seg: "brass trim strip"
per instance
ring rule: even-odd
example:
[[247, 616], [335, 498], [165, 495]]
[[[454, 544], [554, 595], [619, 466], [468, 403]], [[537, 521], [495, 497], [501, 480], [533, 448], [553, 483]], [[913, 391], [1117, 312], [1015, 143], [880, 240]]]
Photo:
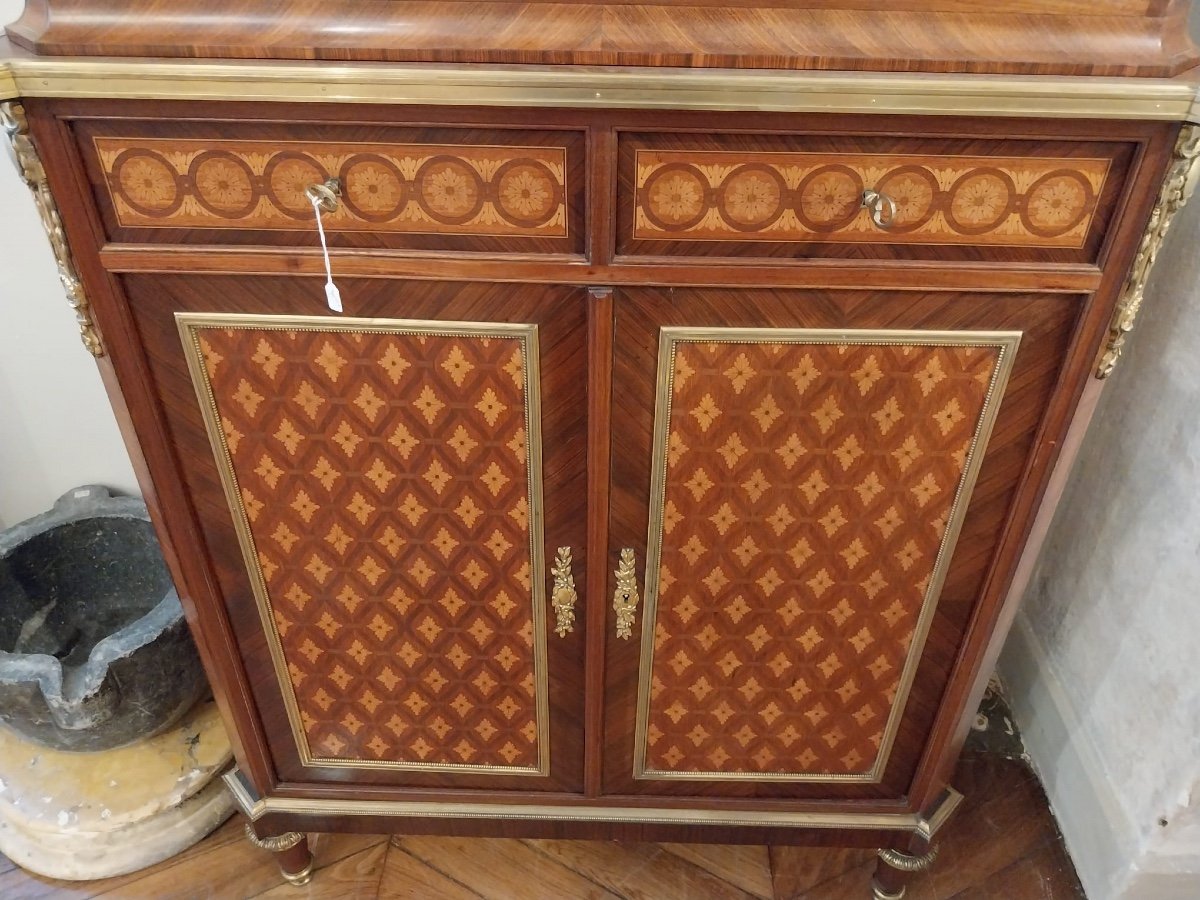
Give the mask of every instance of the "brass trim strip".
[[[305, 767], [393, 770], [471, 774], [548, 776], [550, 771], [548, 653], [543, 526], [540, 385], [540, 360], [537, 325], [401, 319], [183, 312], [174, 314], [185, 357], [231, 514], [300, 762]], [[531, 582], [538, 759], [537, 768], [325, 758], [313, 757], [303, 728], [297, 702], [273, 616], [271, 603], [218, 411], [199, 345], [199, 332], [206, 328], [234, 328], [251, 329], [433, 334], [439, 336], [491, 337], [521, 340], [525, 381]]]
[[[776, 328], [666, 327], [660, 330], [656, 402], [653, 435], [652, 467], [643, 617], [634, 744], [633, 775], [637, 780], [845, 783], [879, 783], [885, 771], [962, 525], [1021, 338], [1021, 331], [859, 330]], [[734, 342], [821, 344], [950, 346], [988, 346], [1000, 350], [980, 413], [916, 625], [897, 691], [874, 765], [863, 775], [737, 772], [674, 772], [648, 769], [646, 762], [651, 678], [663, 535], [667, 450], [675, 349], [679, 342]]]
[[0, 101], [5, 101], [20, 98], [22, 94], [12, 69], [11, 61], [5, 60], [0, 62]]
[[947, 786], [932, 808], [922, 814], [917, 826], [917, 834], [930, 841], [938, 833], [964, 800], [964, 796], [954, 788]]
[[99, 58], [15, 58], [0, 61], [0, 99], [27, 97], [269, 101], [601, 108], [731, 110], [1134, 119], [1177, 121], [1200, 118], [1197, 85], [1181, 79], [958, 75], [887, 73], [562, 66], [474, 66], [443, 64], [352, 64]]
[[254, 797], [235, 768], [222, 777], [240, 810], [251, 822], [271, 814], [327, 816], [381, 816], [443, 819], [448, 818], [476, 819], [681, 825], [769, 827], [866, 830], [902, 830], [917, 833], [922, 818], [916, 813], [895, 813], [728, 811], [579, 805], [403, 801], [399, 800], [345, 800]]

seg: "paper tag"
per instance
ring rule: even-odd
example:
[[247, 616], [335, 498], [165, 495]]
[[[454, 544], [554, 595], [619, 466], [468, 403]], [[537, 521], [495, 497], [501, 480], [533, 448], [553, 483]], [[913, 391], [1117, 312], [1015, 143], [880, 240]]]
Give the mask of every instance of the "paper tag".
[[339, 289], [333, 282], [327, 282], [325, 286], [325, 291], [327, 299], [329, 310], [339, 313], [343, 312], [343, 307]]

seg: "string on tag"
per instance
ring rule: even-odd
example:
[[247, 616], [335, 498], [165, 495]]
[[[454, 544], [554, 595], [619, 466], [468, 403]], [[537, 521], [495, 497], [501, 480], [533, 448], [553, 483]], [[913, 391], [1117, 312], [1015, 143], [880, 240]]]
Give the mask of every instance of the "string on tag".
[[343, 307], [340, 292], [333, 280], [332, 276], [330, 258], [327, 246], [322, 220], [322, 197], [310, 195], [309, 198], [313, 206], [324, 259], [324, 263], [327, 276], [325, 290], [328, 306], [332, 312], [343, 313]]

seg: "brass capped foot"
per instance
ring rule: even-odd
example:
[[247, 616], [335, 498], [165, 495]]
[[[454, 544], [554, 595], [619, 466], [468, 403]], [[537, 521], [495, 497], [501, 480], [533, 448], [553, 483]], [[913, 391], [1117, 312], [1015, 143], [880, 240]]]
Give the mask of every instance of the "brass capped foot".
[[314, 866], [314, 859], [309, 849], [307, 835], [296, 832], [286, 832], [280, 835], [263, 838], [259, 837], [248, 823], [244, 828], [248, 839], [257, 847], [277, 854], [281, 874], [287, 882], [295, 886], [303, 886], [311, 882]]
[[311, 881], [314, 867], [314, 863], [310, 858], [310, 861], [304, 869], [295, 873], [291, 873], [281, 868], [281, 873], [286, 880], [292, 885], [298, 887], [306, 885]]

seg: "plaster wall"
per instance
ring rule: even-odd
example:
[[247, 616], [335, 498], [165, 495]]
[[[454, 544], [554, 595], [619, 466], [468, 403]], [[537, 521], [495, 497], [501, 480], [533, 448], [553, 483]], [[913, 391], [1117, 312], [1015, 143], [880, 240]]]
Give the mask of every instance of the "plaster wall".
[[[103, 483], [119, 493], [138, 494], [135, 477], [92, 357], [83, 347], [57, 277], [55, 263], [29, 193], [4, 153], [0, 153], [0, 529], [47, 510], [58, 496], [83, 483]], [[0, 24], [14, 20], [22, 10], [23, 0], [0, 0]]]
[[1045, 785], [1076, 866], [1091, 900], [1200, 897], [1200, 685], [1195, 665], [1200, 629], [1200, 371], [1195, 361], [1200, 339], [1200, 204], [1199, 197], [1176, 219], [1151, 280], [1136, 332], [1102, 399], [1037, 565], [1001, 665], [1030, 756]]

